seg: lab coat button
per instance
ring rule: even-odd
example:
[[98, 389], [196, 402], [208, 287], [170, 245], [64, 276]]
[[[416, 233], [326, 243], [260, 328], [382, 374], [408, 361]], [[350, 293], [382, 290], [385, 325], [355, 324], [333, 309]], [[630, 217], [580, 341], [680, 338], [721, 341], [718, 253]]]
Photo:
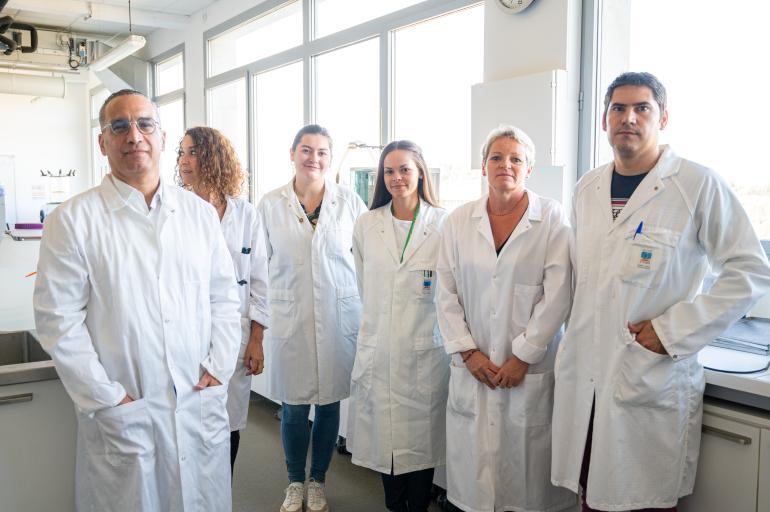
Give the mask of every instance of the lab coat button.
[[170, 324], [170, 320], [168, 319], [164, 319], [164, 323], [168, 324], [169, 322]]

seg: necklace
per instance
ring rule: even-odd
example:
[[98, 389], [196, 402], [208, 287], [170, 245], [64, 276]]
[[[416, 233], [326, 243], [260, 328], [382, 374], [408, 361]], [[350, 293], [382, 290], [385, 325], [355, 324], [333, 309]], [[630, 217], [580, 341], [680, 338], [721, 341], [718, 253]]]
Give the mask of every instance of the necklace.
[[487, 211], [490, 216], [498, 217], [502, 217], [511, 215], [517, 212], [519, 206], [527, 196], [526, 191], [520, 199], [516, 202], [511, 210], [507, 212], [497, 213], [492, 212], [489, 200], [487, 202]]

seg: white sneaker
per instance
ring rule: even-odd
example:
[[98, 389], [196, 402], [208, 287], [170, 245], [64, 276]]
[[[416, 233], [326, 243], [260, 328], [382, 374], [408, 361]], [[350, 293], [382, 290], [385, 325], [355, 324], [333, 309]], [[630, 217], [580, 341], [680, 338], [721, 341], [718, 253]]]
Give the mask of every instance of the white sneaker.
[[324, 486], [323, 484], [310, 479], [307, 485], [307, 505], [306, 512], [329, 512], [329, 508], [326, 500]]
[[279, 512], [302, 512], [303, 506], [304, 485], [300, 482], [293, 482], [286, 488], [285, 492], [286, 496]]

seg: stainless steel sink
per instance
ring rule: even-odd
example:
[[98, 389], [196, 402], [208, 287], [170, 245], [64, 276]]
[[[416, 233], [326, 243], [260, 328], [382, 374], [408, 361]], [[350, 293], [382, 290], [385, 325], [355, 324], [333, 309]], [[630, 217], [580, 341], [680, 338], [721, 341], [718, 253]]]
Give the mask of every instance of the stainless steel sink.
[[50, 356], [44, 351], [31, 331], [22, 331], [20, 332], [0, 333], [0, 365], [8, 365], [51, 360]]
[[42, 348], [35, 336], [34, 330], [14, 332], [0, 333], [0, 386], [19, 383], [54, 379], [58, 378], [50, 357]]

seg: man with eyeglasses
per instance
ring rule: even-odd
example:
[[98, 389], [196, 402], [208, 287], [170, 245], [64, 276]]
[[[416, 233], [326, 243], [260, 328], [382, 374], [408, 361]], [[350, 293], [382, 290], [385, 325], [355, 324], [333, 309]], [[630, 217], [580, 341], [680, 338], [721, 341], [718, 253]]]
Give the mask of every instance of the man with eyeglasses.
[[53, 358], [59, 376], [77, 408], [78, 426], [76, 481], [77, 510], [120, 511], [231, 511], [229, 425], [226, 409], [226, 384], [235, 367], [240, 337], [239, 297], [233, 267], [214, 208], [194, 195], [160, 179], [159, 161], [165, 142], [154, 103], [137, 91], [123, 90], [109, 96], [100, 110], [99, 146], [108, 159], [111, 171], [99, 185], [65, 202], [46, 218], [34, 295], [36, 327], [40, 342]]

